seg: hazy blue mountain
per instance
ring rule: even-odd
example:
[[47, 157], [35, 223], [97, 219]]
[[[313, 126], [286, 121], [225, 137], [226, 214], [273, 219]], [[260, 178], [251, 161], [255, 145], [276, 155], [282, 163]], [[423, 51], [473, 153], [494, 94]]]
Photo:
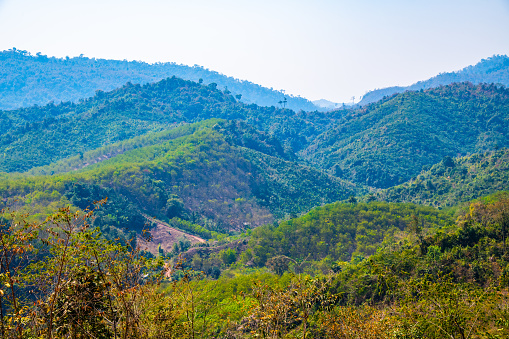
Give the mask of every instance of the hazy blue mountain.
[[151, 64], [135, 61], [107, 60], [83, 57], [63, 58], [48, 57], [39, 53], [34, 56], [25, 51], [14, 49], [0, 52], [0, 109], [13, 109], [35, 105], [44, 105], [50, 102], [70, 101], [76, 102], [80, 99], [93, 96], [96, 90], [110, 91], [123, 85], [128, 82], [141, 84], [155, 82], [168, 77], [175, 76], [187, 80], [198, 81], [202, 80], [205, 84], [216, 83], [221, 90], [228, 89], [233, 95], [242, 95], [241, 100], [246, 103], [253, 103], [263, 106], [282, 106], [296, 110], [314, 111], [318, 108], [305, 98], [296, 97], [246, 81], [233, 78], [207, 69], [197, 65], [193, 66], [180, 65], [175, 63], [159, 63]]
[[385, 96], [389, 96], [396, 93], [400, 93], [409, 90], [418, 90], [432, 88], [442, 85], [447, 85], [456, 82], [470, 82], [474, 84], [485, 83], [491, 83], [509, 86], [509, 57], [505, 55], [495, 55], [487, 59], [484, 59], [475, 65], [466, 67], [459, 71], [443, 73], [424, 81], [420, 81], [410, 86], [404, 87], [391, 87], [373, 90], [367, 93], [357, 105], [363, 105], [378, 101]]
[[343, 106], [343, 104], [332, 102], [328, 100], [324, 99], [319, 99], [321, 100], [316, 100], [312, 101], [313, 104], [319, 108], [319, 110], [332, 110], [337, 109]]
[[[98, 91], [93, 97], [74, 103], [69, 102], [32, 107], [0, 112], [0, 171], [25, 171], [33, 167], [41, 166], [104, 146], [145, 134], [151, 131], [159, 131], [174, 127], [179, 124], [196, 122], [212, 118], [219, 118], [229, 120], [243, 120], [258, 129], [269, 133], [282, 142], [285, 148], [298, 151], [304, 148], [318, 135], [332, 127], [343, 116], [345, 112], [296, 112], [286, 108], [266, 107], [242, 103], [230, 94], [217, 88], [216, 84], [205, 85], [173, 77], [153, 83], [142, 85], [129, 83], [110, 92]], [[239, 136], [247, 146], [252, 141], [249, 136], [253, 134], [249, 131], [246, 135]]]

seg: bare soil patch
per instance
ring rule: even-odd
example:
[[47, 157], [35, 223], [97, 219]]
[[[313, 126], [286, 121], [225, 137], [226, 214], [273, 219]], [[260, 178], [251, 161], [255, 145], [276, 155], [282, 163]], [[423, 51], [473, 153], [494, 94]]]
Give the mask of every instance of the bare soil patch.
[[184, 237], [188, 239], [192, 244], [199, 243], [203, 243], [207, 241], [196, 236], [171, 227], [166, 223], [162, 221], [152, 218], [145, 216], [151, 223], [156, 223], [156, 227], [152, 228], [150, 232], [152, 239], [150, 242], [146, 242], [142, 237], [138, 236], [138, 244], [140, 244], [140, 249], [149, 251], [156, 256], [158, 251], [158, 246], [161, 245], [161, 248], [166, 252], [171, 251], [174, 243], [177, 243], [180, 238]]

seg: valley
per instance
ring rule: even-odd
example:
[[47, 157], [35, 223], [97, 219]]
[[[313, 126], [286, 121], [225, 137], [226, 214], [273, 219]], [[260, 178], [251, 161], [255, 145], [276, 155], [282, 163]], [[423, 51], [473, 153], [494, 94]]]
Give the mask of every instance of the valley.
[[[28, 70], [19, 88], [3, 98], [0, 114], [0, 284], [0, 309], [11, 312], [0, 317], [4, 333], [41, 334], [54, 325], [63, 330], [53, 338], [88, 337], [87, 330], [101, 337], [208, 338], [353, 338], [352, 333], [366, 333], [365, 338], [463, 338], [460, 333], [477, 333], [469, 338], [507, 337], [509, 266], [506, 241], [509, 223], [509, 90], [505, 86], [505, 58], [493, 57], [453, 75], [441, 75], [412, 90], [390, 93], [369, 103], [320, 112], [303, 99], [289, 101], [288, 107], [262, 104], [273, 100], [266, 88], [246, 99], [249, 85], [197, 67], [168, 64], [157, 65], [86, 58], [58, 59], [5, 50], [0, 53], [1, 70], [16, 84], [9, 66], [24, 64]], [[50, 87], [64, 87], [85, 77], [88, 81], [58, 104]], [[73, 79], [44, 86], [32, 85], [44, 69], [47, 74], [73, 74]], [[89, 75], [94, 64], [108, 80]], [[90, 307], [90, 316], [72, 313]], [[463, 82], [465, 73], [480, 81]], [[45, 311], [55, 315], [55, 320], [49, 321]], [[13, 300], [26, 308], [17, 310]], [[157, 75], [147, 71], [158, 67]], [[74, 320], [83, 327], [71, 327]]]

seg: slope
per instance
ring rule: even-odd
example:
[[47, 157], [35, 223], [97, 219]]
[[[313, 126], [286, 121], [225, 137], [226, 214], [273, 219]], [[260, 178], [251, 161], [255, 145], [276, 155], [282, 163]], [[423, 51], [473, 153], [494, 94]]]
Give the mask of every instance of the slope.
[[509, 145], [509, 90], [492, 85], [476, 85], [462, 83], [416, 92], [408, 92], [400, 94], [351, 112], [334, 128], [317, 137], [300, 155], [320, 167], [350, 181], [380, 188], [385, 188], [405, 182], [419, 173], [424, 166], [430, 166], [439, 162], [444, 157], [477, 153]]
[[71, 103], [51, 104], [41, 107], [34, 107], [10, 111], [0, 111], [0, 171], [25, 171], [35, 167], [42, 166], [104, 146], [145, 134], [149, 131], [161, 131], [185, 122], [195, 122], [211, 118], [234, 119], [244, 120], [258, 129], [269, 132], [284, 142], [285, 147], [298, 150], [304, 147], [316, 136], [331, 126], [342, 113], [327, 114], [318, 112], [308, 113], [270, 107], [262, 107], [240, 103], [231, 95], [218, 89], [214, 83], [206, 86], [173, 77], [155, 83], [142, 86], [129, 84], [108, 93], [99, 90], [94, 97], [75, 104]]
[[442, 73], [430, 79], [418, 82], [412, 85], [405, 87], [392, 87], [374, 90], [366, 93], [358, 104], [361, 106], [381, 100], [384, 96], [390, 96], [396, 93], [401, 93], [408, 90], [413, 91], [432, 88], [457, 82], [470, 82], [474, 84], [487, 83], [491, 83], [503, 85], [509, 88], [509, 57], [505, 55], [496, 55], [482, 60], [475, 65], [466, 67], [456, 72], [450, 72]]
[[[199, 235], [208, 238], [213, 237], [210, 232], [228, 232], [262, 225], [294, 213], [301, 213], [316, 205], [343, 199], [366, 191], [316, 170], [273, 156], [282, 148], [278, 141], [260, 132], [253, 140], [260, 141], [252, 147], [260, 149], [264, 147], [266, 153], [236, 145], [233, 138], [228, 138], [219, 131], [233, 130], [237, 124], [215, 120], [209, 120], [190, 126], [181, 126], [172, 131], [173, 138], [145, 138], [156, 141], [153, 145], [130, 149], [99, 162], [84, 167], [80, 170], [51, 175], [37, 175], [20, 174], [4, 175], [0, 187], [4, 207], [14, 205], [33, 211], [43, 213], [49, 208], [70, 202], [81, 209], [92, 206], [93, 201], [109, 196], [111, 201], [105, 205], [111, 209], [96, 218], [98, 224], [141, 231], [144, 223], [139, 213], [144, 213], [162, 220], [181, 219], [185, 221], [182, 225]], [[293, 201], [293, 196], [299, 196], [301, 200]], [[91, 158], [86, 152], [82, 158]]]
[[45, 105], [52, 101], [56, 102], [67, 101], [76, 102], [80, 99], [93, 96], [96, 90], [110, 91], [123, 85], [128, 82], [142, 84], [156, 82], [168, 77], [174, 76], [188, 80], [201, 81], [206, 84], [216, 83], [221, 89], [226, 88], [235, 95], [240, 95], [243, 102], [267, 106], [275, 106], [286, 98], [288, 108], [296, 110], [314, 110], [318, 108], [305, 98], [286, 95], [282, 92], [260, 86], [251, 82], [232, 78], [196, 65], [192, 67], [173, 63], [162, 63], [148, 64], [143, 62], [133, 61], [107, 60], [83, 57], [65, 58], [48, 57], [39, 53], [35, 57], [24, 51], [13, 49], [0, 52], [0, 109], [14, 109], [35, 105]]
[[378, 192], [373, 196], [380, 200], [398, 202], [409, 202], [440, 207], [453, 206], [461, 202], [466, 202], [500, 191], [509, 190], [509, 150], [506, 148], [501, 150], [472, 155], [467, 157], [453, 158], [446, 157], [439, 163], [433, 166], [428, 170], [423, 172], [409, 182]]
[[453, 217], [434, 208], [419, 205], [378, 202], [351, 204], [338, 202], [320, 207], [314, 209], [302, 217], [282, 222], [276, 227], [269, 225], [258, 228], [252, 231], [247, 256], [254, 264], [263, 266], [272, 258], [283, 255], [302, 263], [304, 260], [317, 261], [325, 259], [330, 263], [338, 261], [360, 260], [374, 254], [381, 246], [390, 246], [395, 243], [398, 235], [404, 231], [409, 231], [415, 215], [424, 222], [426, 229], [435, 230], [453, 224]]

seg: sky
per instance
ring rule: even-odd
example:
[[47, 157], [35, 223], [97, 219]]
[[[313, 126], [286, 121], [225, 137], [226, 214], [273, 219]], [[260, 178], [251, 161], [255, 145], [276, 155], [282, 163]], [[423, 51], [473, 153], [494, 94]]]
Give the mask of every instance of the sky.
[[432, 77], [442, 72], [455, 71], [496, 54], [509, 54], [509, 0], [256, 0], [142, 0], [0, 0], [0, 50], [15, 48], [57, 57], [84, 55], [88, 57], [152, 62], [174, 62], [191, 66], [196, 64], [224, 74], [314, 100], [323, 98], [335, 102], [351, 102], [354, 96], [357, 102], [367, 91], [390, 86], [404, 86]]

